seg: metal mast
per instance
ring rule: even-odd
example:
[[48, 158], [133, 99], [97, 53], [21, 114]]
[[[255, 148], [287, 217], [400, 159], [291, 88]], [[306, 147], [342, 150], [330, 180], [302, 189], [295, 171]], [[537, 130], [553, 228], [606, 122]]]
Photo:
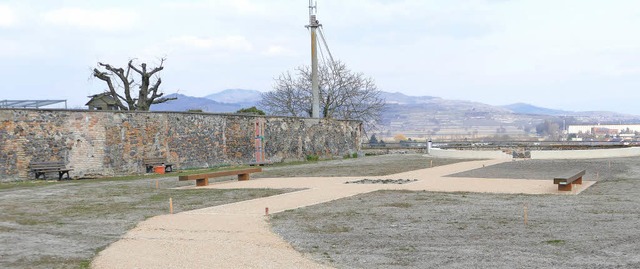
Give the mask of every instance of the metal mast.
[[312, 65], [311, 64], [312, 71], [312, 96], [313, 100], [312, 113], [312, 118], [320, 118], [319, 112], [320, 108], [319, 101], [319, 92], [318, 69], [317, 46], [317, 29], [320, 25], [316, 17], [316, 11], [317, 13], [316, 4], [313, 0], [309, 0], [309, 23], [306, 27], [310, 29], [311, 35], [311, 55]]

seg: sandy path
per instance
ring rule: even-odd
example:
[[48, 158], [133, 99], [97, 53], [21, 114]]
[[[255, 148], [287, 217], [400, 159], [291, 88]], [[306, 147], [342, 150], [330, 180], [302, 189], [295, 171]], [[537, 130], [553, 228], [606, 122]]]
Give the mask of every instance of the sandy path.
[[524, 180], [502, 179], [464, 178], [443, 177], [447, 175], [504, 162], [496, 160], [459, 163], [380, 177], [386, 179], [419, 179], [413, 183], [398, 185], [364, 184], [345, 184], [343, 182], [363, 177], [307, 178], [279, 178], [263, 179], [240, 182], [226, 182], [212, 185], [205, 188], [306, 188], [301, 191], [175, 214], [155, 217], [141, 223], [99, 254], [92, 264], [92, 268], [325, 268], [327, 266], [318, 264], [296, 251], [286, 242], [271, 232], [265, 216], [265, 206], [273, 213], [326, 202], [363, 193], [386, 189], [424, 190], [430, 191], [544, 194], [577, 194], [595, 183], [587, 181], [581, 186], [575, 186], [573, 192], [559, 192], [551, 180]]

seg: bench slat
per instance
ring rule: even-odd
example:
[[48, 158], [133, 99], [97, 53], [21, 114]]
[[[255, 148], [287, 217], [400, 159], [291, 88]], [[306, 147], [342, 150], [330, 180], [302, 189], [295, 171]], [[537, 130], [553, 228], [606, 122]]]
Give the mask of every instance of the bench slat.
[[231, 170], [214, 172], [202, 174], [195, 174], [191, 175], [179, 176], [179, 181], [194, 180], [202, 179], [207, 178], [220, 177], [224, 176], [237, 175], [252, 173], [258, 172], [262, 172], [262, 168], [248, 168], [250, 169], [235, 170]]
[[143, 160], [145, 164], [154, 164], [167, 163], [167, 162], [166, 158], [159, 157], [157, 158], [146, 158]]
[[65, 162], [61, 161], [57, 161], [55, 162], [34, 162], [30, 163], [30, 169], [34, 172], [37, 180], [41, 176], [46, 179], [46, 173], [50, 173], [57, 172], [58, 174], [58, 178], [60, 181], [65, 173], [69, 180], [69, 172], [73, 170], [73, 169], [66, 168]]
[[173, 172], [173, 168], [171, 167], [175, 164], [169, 163], [168, 163], [166, 158], [162, 157], [153, 157], [149, 158], [144, 158], [143, 161], [143, 165], [145, 166], [147, 174], [151, 172], [154, 166], [160, 165], [164, 165], [165, 167], [165, 172]]
[[560, 177], [554, 178], [554, 184], [562, 184], [564, 185], [569, 184], [578, 179], [584, 176], [586, 172], [586, 170], [583, 170], [569, 177]]
[[558, 184], [558, 190], [561, 191], [571, 191], [573, 187], [574, 184], [582, 184], [582, 178], [585, 174], [587, 170], [583, 170], [571, 176], [563, 178], [559, 177], [560, 178], [554, 178], [554, 184]]

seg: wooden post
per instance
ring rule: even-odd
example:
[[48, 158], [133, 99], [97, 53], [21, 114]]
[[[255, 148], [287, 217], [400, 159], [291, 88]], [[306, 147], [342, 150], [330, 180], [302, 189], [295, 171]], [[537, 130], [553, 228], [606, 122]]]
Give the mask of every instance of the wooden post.
[[528, 222], [528, 213], [527, 206], [528, 205], [524, 204], [524, 225], [526, 226]]
[[596, 172], [596, 180], [599, 180], [599, 172]]
[[170, 204], [170, 214], [173, 214], [173, 204], [171, 196], [170, 198], [170, 202], [169, 200]]
[[433, 160], [430, 160], [430, 167], [433, 167]]
[[156, 191], [159, 187], [159, 183], [157, 179], [155, 183], [157, 184], [155, 184], [156, 186]]
[[265, 207], [265, 216], [269, 216], [269, 208], [267, 207]]

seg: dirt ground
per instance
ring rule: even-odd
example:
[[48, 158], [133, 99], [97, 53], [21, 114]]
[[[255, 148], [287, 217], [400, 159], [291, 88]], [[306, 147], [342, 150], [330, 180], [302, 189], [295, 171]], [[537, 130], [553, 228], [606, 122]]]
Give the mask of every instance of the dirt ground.
[[178, 182], [176, 177], [159, 178], [159, 189], [155, 190], [155, 179], [140, 179], [116, 181], [87, 180], [58, 182], [44, 186], [16, 187], [0, 190], [0, 249], [0, 268], [88, 268], [91, 259], [97, 252], [118, 239], [127, 231], [146, 218], [169, 213], [169, 197], [174, 201], [174, 212], [178, 212], [284, 193], [291, 190], [175, 190], [170, 188], [192, 184], [194, 182]]
[[[340, 268], [530, 268], [627, 268], [640, 267], [640, 234], [636, 234], [640, 227], [640, 169], [635, 158], [620, 159], [580, 161], [541, 161], [531, 160], [505, 163], [454, 175], [470, 177], [533, 179], [548, 179], [578, 169], [587, 169], [585, 180], [600, 181], [579, 195], [512, 195], [391, 191], [376, 192], [273, 215], [271, 221], [274, 230], [297, 249], [319, 261]], [[155, 189], [155, 179], [89, 180], [60, 182], [44, 185], [10, 187], [0, 186], [0, 268], [86, 268], [94, 255], [145, 218], [167, 213], [169, 196], [173, 198], [176, 212], [207, 207], [286, 192], [291, 190], [177, 190], [172, 188], [195, 184], [191, 182], [178, 182], [174, 175], [159, 179], [160, 189]], [[265, 167], [256, 177], [332, 176], [380, 176], [461, 161], [457, 160], [430, 159], [419, 155], [385, 155], [380, 156], [293, 165]], [[527, 225], [524, 224], [524, 206], [527, 210]]]
[[587, 169], [585, 180], [595, 180], [599, 182], [578, 195], [510, 195], [498, 194], [383, 191], [360, 195], [327, 203], [289, 211], [273, 215], [271, 221], [274, 230], [298, 250], [325, 264], [340, 268], [640, 268], [640, 168], [637, 157], [607, 160], [530, 160], [506, 163], [461, 173], [454, 176], [497, 178], [534, 179], [551, 179], [571, 171]]
[[[54, 182], [43, 184], [18, 184], [6, 183], [0, 184], [0, 255], [0, 268], [86, 268], [95, 254], [109, 244], [117, 240], [128, 230], [144, 219], [154, 216], [168, 213], [170, 196], [174, 203], [174, 212], [196, 209], [288, 192], [293, 190], [212, 190], [176, 190], [172, 188], [194, 184], [194, 182], [178, 182], [177, 177], [169, 174], [161, 179], [137, 178], [122, 180], [83, 180]], [[315, 162], [293, 165], [280, 165], [264, 167], [264, 173], [254, 174], [254, 177], [305, 176], [380, 175], [425, 168], [459, 161], [438, 159], [432, 161], [419, 155], [387, 155], [383, 156]], [[233, 180], [235, 177], [225, 177], [218, 180]], [[156, 179], [159, 183], [159, 189], [155, 190]]]

